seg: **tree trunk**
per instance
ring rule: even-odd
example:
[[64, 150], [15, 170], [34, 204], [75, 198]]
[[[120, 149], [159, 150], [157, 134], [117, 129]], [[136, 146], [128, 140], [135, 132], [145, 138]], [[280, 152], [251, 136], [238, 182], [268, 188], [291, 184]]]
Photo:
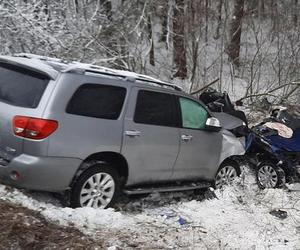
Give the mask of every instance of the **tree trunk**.
[[167, 42], [168, 28], [168, 0], [164, 0], [166, 1], [162, 1], [159, 6], [159, 14], [161, 21], [162, 28], [162, 32], [159, 39], [159, 42]]
[[187, 24], [188, 24], [187, 30], [189, 37], [189, 39], [191, 39], [191, 81], [190, 91], [188, 92], [191, 92], [193, 87], [194, 81], [196, 77], [196, 73], [198, 65], [198, 49], [199, 43], [197, 40], [197, 28], [196, 30], [197, 25], [201, 25], [201, 18], [197, 18], [196, 14], [197, 12], [195, 4], [192, 0], [190, 0], [189, 3], [188, 14], [189, 12], [188, 20], [189, 20]]
[[152, 34], [152, 27], [151, 18], [149, 14], [148, 16], [147, 22], [148, 34], [148, 38], [151, 44], [151, 46], [149, 56], [149, 61], [152, 66], [155, 66], [154, 53], [154, 40]]
[[173, 17], [173, 56], [174, 64], [176, 68], [176, 73], [172, 76], [174, 77], [178, 77], [183, 79], [187, 77], [187, 69], [185, 41], [184, 22], [184, 0], [175, 0], [174, 12]]
[[244, 0], [235, 0], [234, 3], [234, 9], [230, 24], [230, 42], [227, 49], [228, 51], [229, 58], [232, 63], [238, 67], [240, 64], [240, 57], [239, 59], [240, 53], [240, 44], [241, 38], [242, 24], [242, 20], [244, 13]]
[[271, 18], [273, 23], [272, 30], [274, 34], [275, 32], [275, 35], [278, 31], [278, 23], [279, 25], [278, 17], [279, 19], [278, 12], [278, 5], [277, 0], [273, 0], [271, 3]]
[[74, 0], [75, 10], [76, 14], [80, 13], [79, 12], [79, 5], [78, 0]]
[[222, 10], [223, 0], [220, 0], [218, 1], [217, 12], [218, 10], [217, 15], [217, 19], [218, 21], [216, 31], [214, 36], [214, 40], [215, 38], [216, 40], [220, 38], [220, 30], [222, 22]]
[[208, 24], [209, 26], [208, 22], [209, 24], [208, 17], [209, 14], [208, 11], [209, 13], [208, 8], [208, 4], [209, 6], [208, 0], [205, 0], [205, 44], [207, 47], [208, 39]]

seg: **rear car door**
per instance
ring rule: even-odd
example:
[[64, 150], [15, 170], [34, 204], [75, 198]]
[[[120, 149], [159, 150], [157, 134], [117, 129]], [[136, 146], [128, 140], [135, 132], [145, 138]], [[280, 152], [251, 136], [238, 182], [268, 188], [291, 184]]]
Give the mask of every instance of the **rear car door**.
[[181, 115], [180, 142], [180, 151], [174, 169], [172, 177], [173, 180], [182, 180], [199, 179], [208, 180], [213, 178], [217, 170], [221, 151], [222, 141], [222, 136], [220, 132], [213, 132], [205, 130], [205, 124], [208, 117], [210, 116], [207, 110], [198, 102], [192, 99], [185, 97], [178, 96], [177, 98], [178, 108]]
[[171, 94], [134, 87], [131, 92], [130, 100], [126, 115], [124, 122], [124, 129], [122, 153], [128, 161], [129, 169], [129, 176], [127, 184], [129, 185], [141, 183], [148, 183], [169, 180], [172, 174], [172, 170], [179, 150], [179, 135], [178, 120], [176, 116], [176, 111], [175, 96]]

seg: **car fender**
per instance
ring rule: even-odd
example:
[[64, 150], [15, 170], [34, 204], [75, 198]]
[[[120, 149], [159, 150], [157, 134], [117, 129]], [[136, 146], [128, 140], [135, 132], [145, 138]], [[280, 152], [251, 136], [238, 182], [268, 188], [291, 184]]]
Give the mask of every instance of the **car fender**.
[[226, 159], [229, 157], [239, 155], [244, 155], [245, 153], [245, 139], [244, 137], [238, 138], [233, 134], [229, 131], [224, 129], [222, 131], [222, 148], [220, 156], [219, 163], [220, 164]]

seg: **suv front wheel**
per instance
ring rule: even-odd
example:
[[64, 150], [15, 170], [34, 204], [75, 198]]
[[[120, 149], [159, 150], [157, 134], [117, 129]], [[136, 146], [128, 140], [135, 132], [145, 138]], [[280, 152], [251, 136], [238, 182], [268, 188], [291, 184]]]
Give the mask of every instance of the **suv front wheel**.
[[215, 177], [215, 188], [220, 188], [233, 182], [234, 179], [239, 176], [241, 172], [240, 169], [239, 165], [236, 161], [232, 160], [228, 161], [225, 161], [220, 167]]
[[72, 207], [85, 207], [102, 208], [106, 208], [112, 206], [120, 192], [120, 184], [119, 177], [117, 171], [113, 167], [106, 164], [100, 163], [95, 163], [94, 165], [82, 173], [74, 184], [71, 191], [70, 203]]

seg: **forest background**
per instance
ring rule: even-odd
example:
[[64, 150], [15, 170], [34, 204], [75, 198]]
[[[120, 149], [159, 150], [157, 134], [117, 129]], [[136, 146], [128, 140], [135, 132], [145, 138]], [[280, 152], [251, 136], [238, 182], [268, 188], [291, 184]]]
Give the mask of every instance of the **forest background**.
[[0, 54], [31, 53], [90, 63], [147, 74], [169, 82], [173, 82], [183, 87], [185, 91], [196, 94], [198, 90], [213, 82], [212, 87], [229, 92], [234, 100], [242, 99], [249, 104], [263, 100], [277, 104], [299, 102], [300, 98], [299, 83], [300, 76], [299, 67], [300, 61], [299, 0], [129, 0], [0, 0]]

